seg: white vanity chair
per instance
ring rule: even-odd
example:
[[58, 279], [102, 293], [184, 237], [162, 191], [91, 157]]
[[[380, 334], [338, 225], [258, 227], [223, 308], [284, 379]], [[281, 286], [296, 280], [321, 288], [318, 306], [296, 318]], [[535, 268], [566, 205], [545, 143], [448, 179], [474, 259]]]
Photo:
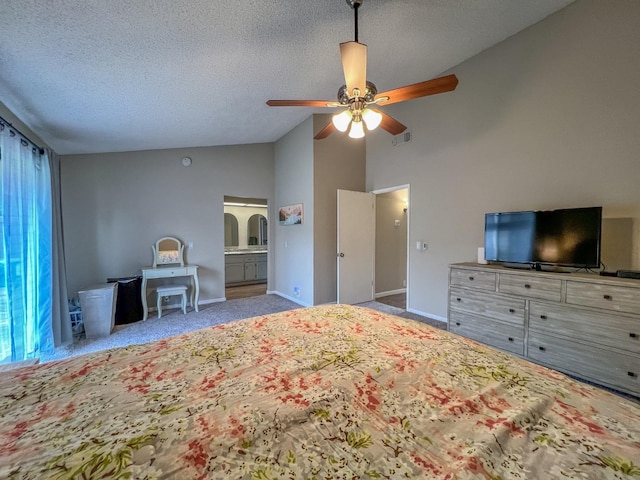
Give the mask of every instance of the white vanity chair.
[[142, 284], [141, 293], [143, 308], [143, 320], [148, 319], [147, 292], [147, 280], [154, 279], [181, 277], [188, 277], [191, 285], [177, 284], [164, 285], [156, 287], [158, 319], [162, 314], [162, 302], [164, 298], [172, 296], [181, 296], [181, 310], [186, 314], [187, 294], [189, 290], [189, 298], [191, 307], [198, 311], [199, 284], [197, 273], [198, 265], [184, 265], [184, 246], [176, 237], [163, 237], [152, 246], [153, 256], [153, 264], [151, 268], [142, 268]]

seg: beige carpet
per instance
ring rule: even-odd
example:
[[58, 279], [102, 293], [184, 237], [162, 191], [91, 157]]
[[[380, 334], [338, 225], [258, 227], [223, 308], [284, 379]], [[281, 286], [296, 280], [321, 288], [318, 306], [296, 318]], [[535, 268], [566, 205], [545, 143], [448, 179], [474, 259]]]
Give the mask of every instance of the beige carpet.
[[[258, 296], [232, 300], [200, 306], [199, 313], [189, 309], [186, 315], [178, 309], [171, 310], [159, 319], [155, 316], [150, 316], [146, 322], [141, 321], [123, 325], [118, 325], [108, 337], [93, 339], [82, 338], [69, 345], [57, 348], [53, 354], [42, 356], [40, 360], [46, 362], [62, 359], [96, 351], [149, 342], [190, 331], [220, 324], [240, 319], [269, 314], [302, 307], [297, 304], [276, 295], [262, 295]], [[361, 306], [427, 323], [437, 328], [446, 328], [446, 323], [436, 321], [408, 313], [403, 310], [377, 302], [365, 302]]]

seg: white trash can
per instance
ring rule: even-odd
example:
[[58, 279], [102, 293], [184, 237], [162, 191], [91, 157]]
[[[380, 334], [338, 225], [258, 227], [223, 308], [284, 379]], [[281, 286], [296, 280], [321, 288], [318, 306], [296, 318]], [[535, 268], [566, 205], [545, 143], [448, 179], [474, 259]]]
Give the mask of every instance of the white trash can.
[[92, 286], [78, 291], [79, 294], [82, 316], [86, 338], [99, 338], [109, 336], [113, 329], [115, 324], [115, 312], [118, 282]]

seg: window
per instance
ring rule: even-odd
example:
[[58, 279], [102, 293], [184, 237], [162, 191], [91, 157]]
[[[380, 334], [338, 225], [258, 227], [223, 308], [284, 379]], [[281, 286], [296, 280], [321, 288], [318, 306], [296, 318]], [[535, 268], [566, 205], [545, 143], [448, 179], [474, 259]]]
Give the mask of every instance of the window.
[[8, 126], [0, 121], [0, 363], [38, 357], [40, 351], [53, 349], [53, 337], [51, 323], [52, 276], [51, 271], [51, 187], [49, 166], [46, 155], [42, 155]]

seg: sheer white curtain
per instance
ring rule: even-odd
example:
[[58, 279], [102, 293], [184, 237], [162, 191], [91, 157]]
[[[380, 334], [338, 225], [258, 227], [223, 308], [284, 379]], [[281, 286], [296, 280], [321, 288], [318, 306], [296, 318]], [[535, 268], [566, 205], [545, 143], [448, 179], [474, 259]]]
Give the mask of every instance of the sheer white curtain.
[[52, 217], [51, 174], [48, 158], [23, 139], [7, 125], [0, 122], [0, 317], [0, 363], [38, 357], [41, 352], [50, 352], [54, 347], [52, 320]]

